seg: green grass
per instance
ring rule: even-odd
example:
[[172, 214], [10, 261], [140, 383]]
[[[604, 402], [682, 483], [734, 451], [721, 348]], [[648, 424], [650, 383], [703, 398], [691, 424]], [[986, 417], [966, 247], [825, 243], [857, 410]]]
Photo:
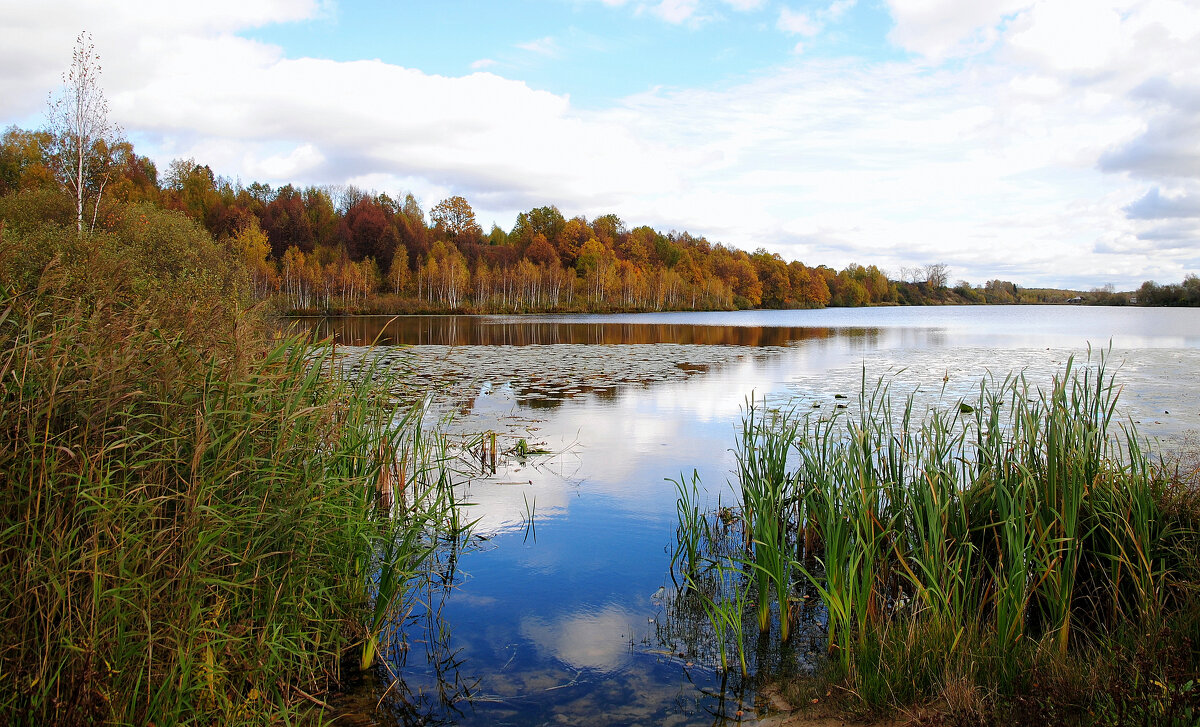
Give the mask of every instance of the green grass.
[[[1194, 468], [1172, 467], [1149, 452], [1132, 423], [1117, 424], [1118, 386], [1101, 355], [1083, 366], [1071, 360], [1045, 388], [1036, 387], [1019, 375], [981, 381], [978, 396], [917, 415], [911, 395], [896, 406], [885, 383], [864, 384], [857, 408], [822, 417], [748, 404], [737, 449], [741, 519], [748, 532], [744, 579], [753, 582], [761, 630], [769, 591], [782, 605], [800, 577], [818, 591], [827, 619], [830, 660], [824, 676], [853, 709], [926, 708], [949, 723], [1076, 721], [1099, 718], [1101, 723], [1134, 724], [1133, 714], [1174, 725], [1200, 712], [1194, 675], [1200, 671], [1199, 522]], [[781, 608], [780, 640], [787, 640], [787, 613]]]

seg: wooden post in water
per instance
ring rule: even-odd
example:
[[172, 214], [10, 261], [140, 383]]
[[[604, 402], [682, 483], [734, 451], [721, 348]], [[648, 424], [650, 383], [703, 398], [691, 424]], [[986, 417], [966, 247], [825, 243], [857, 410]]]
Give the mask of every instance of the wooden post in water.
[[495, 431], [490, 431], [490, 458], [491, 472], [494, 476], [496, 472], [496, 463], [497, 459], [496, 444], [497, 437]]

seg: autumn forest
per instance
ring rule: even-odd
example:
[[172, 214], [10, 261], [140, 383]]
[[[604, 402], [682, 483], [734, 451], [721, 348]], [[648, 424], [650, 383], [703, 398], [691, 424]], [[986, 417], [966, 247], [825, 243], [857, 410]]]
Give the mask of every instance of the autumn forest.
[[[614, 214], [568, 218], [551, 204], [520, 213], [512, 230], [482, 230], [468, 200], [456, 195], [439, 201], [427, 213], [412, 194], [397, 197], [349, 186], [297, 187], [234, 183], [194, 160], [174, 160], [162, 175], [150, 159], [137, 154], [130, 142], [94, 143], [81, 224], [104, 228], [140, 204], [181, 212], [244, 260], [257, 298], [275, 298], [282, 310], [293, 312], [501, 312], [723, 310], [742, 308], [811, 308], [887, 304], [1036, 302], [1011, 282], [997, 280], [973, 288], [964, 282], [949, 288], [947, 265], [939, 264], [904, 270], [896, 281], [874, 265], [851, 264], [841, 270], [785, 259], [761, 249], [751, 253], [684, 232], [662, 232], [647, 226], [632, 226]], [[61, 188], [48, 154], [49, 132], [8, 128], [0, 142], [0, 195], [52, 195]]]

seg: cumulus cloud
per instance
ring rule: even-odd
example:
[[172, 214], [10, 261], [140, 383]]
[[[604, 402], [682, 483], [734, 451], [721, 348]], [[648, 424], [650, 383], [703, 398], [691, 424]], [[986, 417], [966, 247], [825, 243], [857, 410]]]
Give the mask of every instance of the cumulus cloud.
[[[516, 211], [553, 202], [569, 215], [617, 212], [627, 220], [694, 232], [749, 249], [761, 246], [813, 263], [871, 262], [889, 268], [946, 259], [967, 280], [987, 279], [1003, 269], [1026, 284], [1071, 282], [1053, 271], [1104, 269], [1107, 279], [1137, 280], [1183, 269], [1196, 257], [1186, 247], [1192, 221], [1200, 186], [1200, 10], [1171, 0], [1138, 2], [889, 0], [896, 24], [891, 37], [919, 58], [911, 61], [796, 60], [714, 88], [655, 89], [594, 111], [573, 107], [569, 99], [490, 72], [485, 58], [469, 76], [447, 77], [382, 62], [288, 57], [280, 48], [238, 35], [249, 27], [321, 17], [326, 8], [313, 2], [247, 2], [197, 6], [178, 16], [149, 1], [101, 8], [83, 0], [64, 0], [52, 7], [6, 9], [0, 41], [0, 118], [19, 119], [38, 111], [67, 63], [77, 27], [89, 27], [104, 61], [104, 80], [115, 119], [161, 161], [194, 155], [225, 175], [271, 182], [357, 183], [393, 191], [414, 190], [430, 204], [452, 193], [470, 198], [482, 218], [508, 225]], [[847, 13], [853, 2], [841, 0], [804, 14], [783, 8], [777, 26], [805, 38]], [[697, 22], [719, 2], [630, 3], [672, 22]], [[1054, 47], [1078, 42], [1076, 32], [1110, 40], [1075, 57]], [[956, 53], [961, 61], [942, 65], [934, 59]], [[554, 48], [544, 37], [527, 50]], [[751, 2], [735, 2], [726, 8], [753, 10]]]
[[[1122, 263], [1136, 268], [1135, 256], [1151, 251], [1178, 262], [1185, 259], [1177, 242], [1196, 239], [1195, 230], [1185, 225], [1156, 223], [1185, 213], [1194, 202], [1194, 189], [1168, 196], [1161, 191], [1200, 181], [1200, 88], [1194, 70], [1200, 63], [1200, 13], [1193, 4], [1172, 0], [1000, 0], [960, 3], [949, 0], [888, 0], [896, 25], [890, 36], [900, 46], [931, 61], [952, 56], [969, 59], [980, 72], [1011, 73], [1010, 92], [1027, 100], [1004, 114], [1045, 121], [1011, 128], [1012, 134], [1050, 133], [1062, 139], [1072, 124], [1046, 126], [1043, 104], [1060, 105], [1067, 99], [1078, 112], [1094, 119], [1092, 142], [1061, 161], [1075, 168], [1090, 166], [1104, 173], [1103, 187], [1124, 187], [1127, 191], [1106, 196], [1107, 231], [1102, 227], [1091, 244], [1094, 252], [1127, 257]], [[1154, 185], [1133, 194], [1128, 179]], [[1112, 204], [1120, 194], [1128, 195], [1123, 204]]]
[[[776, 22], [776, 27], [783, 32], [808, 38], [819, 34], [824, 28], [827, 23], [838, 21], [852, 8], [856, 5], [857, 0], [836, 0], [828, 6], [815, 11], [798, 11], [786, 6], [782, 7]], [[793, 52], [799, 53], [803, 48], [803, 44], [797, 44]]]
[[1177, 195], [1164, 195], [1159, 188], [1155, 187], [1149, 191], [1142, 197], [1124, 208], [1128, 216], [1132, 219], [1200, 218], [1200, 190], [1192, 190], [1190, 194], [1185, 192]]
[[699, 4], [698, 0], [662, 0], [651, 8], [653, 13], [664, 20], [671, 23], [681, 23], [693, 19], [697, 11]]
[[252, 158], [246, 160], [244, 166], [249, 174], [255, 178], [286, 179], [297, 179], [309, 177], [313, 171], [321, 167], [326, 159], [312, 143], [304, 143], [284, 153], [271, 155], [260, 160]]
[[1028, 5], [1028, 0], [973, 0], [967, 3], [956, 0], [887, 0], [887, 4], [895, 23], [889, 37], [899, 46], [912, 52], [934, 59], [976, 51], [995, 42], [998, 26], [1008, 14]]
[[1196, 251], [1195, 241], [1200, 237], [1200, 225], [1191, 220], [1174, 220], [1167, 222], [1146, 225], [1135, 234], [1127, 234], [1100, 238], [1095, 245], [1095, 251], [1103, 254], [1158, 255], [1183, 252], [1185, 260], [1190, 260], [1193, 265], [1199, 256]]
[[1200, 180], [1200, 113], [1176, 106], [1159, 112], [1149, 117], [1142, 132], [1128, 141], [1120, 143], [1103, 155], [1099, 161], [1101, 169], [1110, 172], [1127, 172], [1137, 177], [1158, 181], [1181, 179]]
[[857, 5], [857, 0], [835, 0], [827, 9], [827, 14], [830, 19], [834, 20], [838, 20], [848, 11]]

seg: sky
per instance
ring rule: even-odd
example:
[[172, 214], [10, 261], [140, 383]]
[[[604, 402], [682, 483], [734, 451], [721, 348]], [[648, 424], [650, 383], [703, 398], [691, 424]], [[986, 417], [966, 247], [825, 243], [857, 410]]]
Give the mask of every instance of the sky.
[[111, 118], [162, 173], [172, 159], [193, 159], [242, 184], [351, 184], [396, 196], [412, 192], [427, 209], [452, 194], [467, 197], [483, 227], [511, 227], [518, 212], [552, 203], [568, 217], [615, 213], [629, 224], [689, 232], [750, 251], [760, 248], [813, 265], [875, 264], [897, 278], [904, 268], [945, 262], [952, 282], [1006, 279], [1028, 286], [1135, 289], [1142, 281], [1177, 282], [1200, 269], [1200, 0], [377, 0], [213, 0], [184, 3], [162, 0], [0, 0], [0, 126], [43, 127], [48, 95], [60, 88], [77, 34], [88, 30], [101, 60]]

